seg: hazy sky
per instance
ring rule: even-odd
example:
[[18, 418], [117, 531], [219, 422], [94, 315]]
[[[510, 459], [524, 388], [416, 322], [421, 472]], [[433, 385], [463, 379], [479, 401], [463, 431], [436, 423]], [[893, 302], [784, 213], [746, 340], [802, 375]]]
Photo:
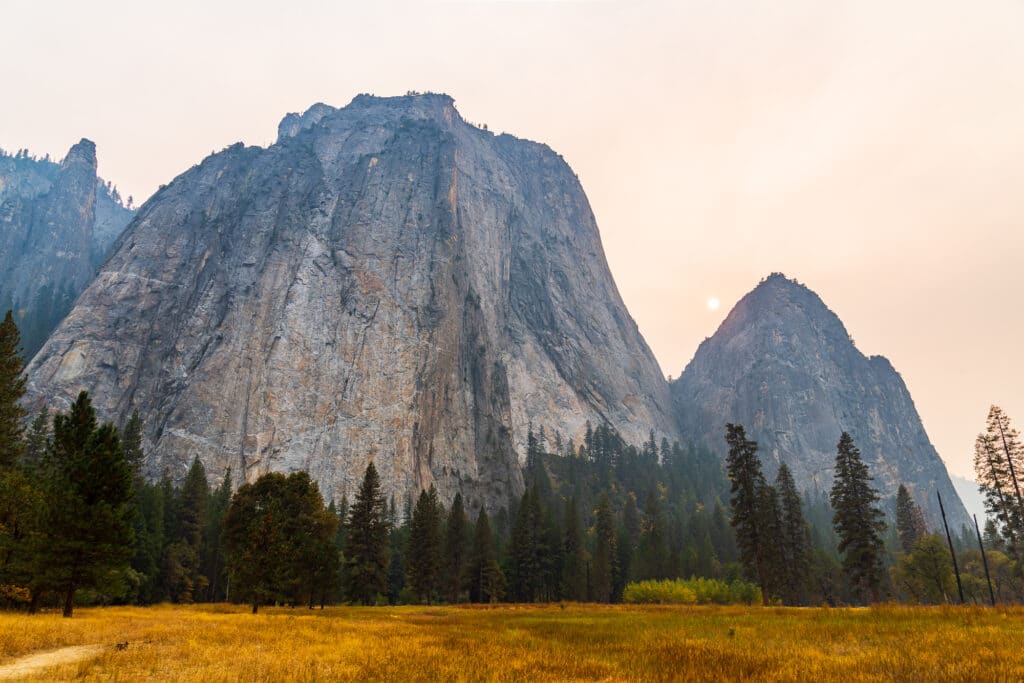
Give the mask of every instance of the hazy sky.
[[[466, 119], [552, 145], [579, 173], [601, 227], [606, 252], [623, 297], [667, 374], [676, 376], [735, 301], [771, 271], [782, 271], [812, 287], [844, 321], [862, 352], [888, 356], [906, 380], [934, 443], [954, 473], [969, 473], [973, 443], [991, 402], [999, 403], [1024, 427], [1024, 364], [1020, 358], [1024, 311], [1024, 1], [948, 2], [729, 1], [506, 1], [242, 2], [1, 2], [0, 146], [59, 157], [83, 135], [97, 142], [101, 174], [139, 200], [209, 153], [236, 141], [265, 145], [273, 140], [280, 117], [319, 101], [342, 106], [360, 91], [389, 96], [412, 89], [449, 92]], [[724, 305], [712, 313], [704, 304], [713, 295]]]

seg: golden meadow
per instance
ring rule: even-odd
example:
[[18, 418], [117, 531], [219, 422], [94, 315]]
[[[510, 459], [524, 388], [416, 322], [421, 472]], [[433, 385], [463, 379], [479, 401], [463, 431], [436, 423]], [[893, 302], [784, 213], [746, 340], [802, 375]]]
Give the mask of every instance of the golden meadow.
[[554, 605], [546, 606], [329, 608], [323, 611], [300, 608], [269, 608], [254, 617], [247, 606], [226, 605], [86, 608], [78, 610], [74, 619], [62, 619], [59, 613], [0, 615], [0, 668], [25, 655], [72, 645], [103, 645], [91, 658], [33, 673], [27, 680], [363, 681], [368, 680], [421, 681], [558, 681], [565, 680], [648, 681], [748, 680], [759, 681], [1024, 681], [1024, 608], [939, 607], [805, 608]]

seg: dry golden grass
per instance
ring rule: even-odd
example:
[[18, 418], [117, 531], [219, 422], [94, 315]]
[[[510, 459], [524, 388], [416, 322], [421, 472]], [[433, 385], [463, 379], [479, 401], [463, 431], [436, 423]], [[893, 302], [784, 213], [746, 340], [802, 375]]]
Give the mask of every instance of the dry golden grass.
[[[70, 645], [107, 644], [96, 658], [47, 670], [27, 680], [76, 679], [114, 681], [163, 680], [239, 681], [430, 680], [460, 681], [511, 680], [697, 681], [701, 680], [826, 681], [1024, 681], [1024, 609], [878, 607], [870, 609], [816, 609], [721, 607], [504, 606], [492, 608], [427, 607], [298, 609], [267, 609], [253, 617], [244, 606], [218, 606], [80, 609], [70, 621], [55, 615], [0, 614], [0, 666], [24, 654]], [[112, 647], [123, 640], [130, 644], [124, 651]]]

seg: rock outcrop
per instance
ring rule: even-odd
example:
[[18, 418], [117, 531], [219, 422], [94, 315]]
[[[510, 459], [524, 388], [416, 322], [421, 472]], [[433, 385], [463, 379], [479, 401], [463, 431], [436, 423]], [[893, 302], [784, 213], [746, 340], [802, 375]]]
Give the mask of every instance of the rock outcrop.
[[113, 189], [97, 177], [95, 144], [84, 139], [71, 148], [61, 163], [32, 158], [25, 153], [14, 155], [0, 154], [0, 308], [15, 310], [27, 356], [32, 356], [88, 283], [133, 214], [120, 200]]
[[841, 433], [848, 430], [858, 446], [890, 513], [898, 485], [905, 483], [925, 511], [933, 529], [941, 525], [935, 491], [942, 492], [952, 528], [958, 529], [969, 520], [942, 461], [930, 442], [904, 382], [888, 361], [880, 356], [865, 357], [855, 346], [843, 323], [812, 290], [775, 273], [739, 301], [715, 334], [703, 342], [672, 389], [679, 425], [684, 437], [725, 453], [724, 426], [728, 421], [741, 423], [758, 443], [766, 472], [773, 476], [780, 462], [788, 463], [800, 487], [827, 493], [832, 484], [836, 447]]
[[464, 122], [447, 95], [359, 97], [341, 110], [321, 104], [282, 120], [279, 139], [267, 149], [237, 145], [209, 157], [167, 185], [141, 208], [110, 258], [29, 367], [29, 400], [67, 405], [82, 388], [89, 390], [102, 417], [122, 421], [136, 408], [144, 420], [148, 473], [180, 476], [195, 455], [215, 478], [229, 468], [249, 479], [265, 471], [309, 470], [329, 499], [352, 494], [368, 461], [374, 459], [388, 492], [402, 497], [434, 482], [446, 500], [460, 490], [471, 507], [503, 505], [522, 488], [520, 465], [529, 423], [568, 436], [582, 435], [586, 421], [611, 423], [633, 442], [644, 440], [649, 432], [676, 437], [668, 384], [623, 304], [608, 269], [594, 218], [579, 182], [564, 160], [544, 145], [488, 132]]

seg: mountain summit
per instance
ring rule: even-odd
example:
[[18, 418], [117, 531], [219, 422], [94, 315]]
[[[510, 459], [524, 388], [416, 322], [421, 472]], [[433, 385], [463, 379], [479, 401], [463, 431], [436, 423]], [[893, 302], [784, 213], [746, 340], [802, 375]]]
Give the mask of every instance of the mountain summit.
[[714, 335], [701, 344], [691, 362], [672, 387], [677, 416], [684, 437], [724, 452], [724, 423], [743, 423], [750, 437], [758, 442], [766, 471], [773, 475], [779, 463], [786, 462], [801, 488], [826, 492], [831, 488], [836, 447], [843, 430], [853, 436], [888, 507], [899, 485], [904, 482], [927, 514], [932, 528], [941, 524], [935, 490], [943, 494], [952, 529], [969, 522], [944, 465], [927, 436], [904, 381], [884, 356], [865, 357], [855, 346], [843, 323], [812, 290], [779, 274], [772, 274], [738, 302]]
[[26, 151], [11, 155], [0, 152], [0, 252], [0, 315], [13, 308], [20, 328], [26, 354], [31, 357], [89, 282], [132, 215], [111, 186], [97, 177], [96, 146], [91, 140], [83, 139], [71, 147], [61, 163], [30, 157]]
[[471, 507], [501, 505], [522, 488], [520, 465], [529, 424], [568, 437], [581, 437], [587, 422], [608, 422], [636, 443], [649, 433], [676, 437], [668, 384], [619, 296], [606, 262], [594, 217], [583, 190], [565, 160], [544, 145], [488, 132], [463, 121], [449, 96], [359, 97], [340, 110], [323, 104], [283, 118], [277, 142], [266, 149], [235, 144], [182, 174], [142, 206], [109, 260], [29, 367], [29, 400], [69, 403], [81, 389], [89, 389], [101, 416], [121, 421], [137, 409], [144, 420], [148, 473], [180, 476], [196, 455], [215, 479], [227, 470], [250, 479], [265, 471], [309, 470], [329, 499], [352, 494], [368, 461], [374, 460], [388, 491], [400, 497], [435, 483], [444, 499], [461, 490]]

